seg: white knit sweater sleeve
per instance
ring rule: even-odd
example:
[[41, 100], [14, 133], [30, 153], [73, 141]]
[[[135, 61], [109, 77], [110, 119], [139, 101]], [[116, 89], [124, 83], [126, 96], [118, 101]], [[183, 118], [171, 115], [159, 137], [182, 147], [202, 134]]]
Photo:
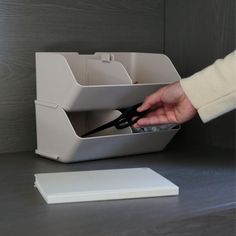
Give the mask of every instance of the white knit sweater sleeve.
[[215, 63], [211, 65], [199, 72], [195, 74], [190, 77], [180, 80], [180, 83], [185, 93], [191, 102], [193, 106], [197, 109], [200, 117], [204, 123], [209, 121], [219, 116], [236, 108], [236, 50], [230, 54], [223, 59], [219, 59], [215, 61]]

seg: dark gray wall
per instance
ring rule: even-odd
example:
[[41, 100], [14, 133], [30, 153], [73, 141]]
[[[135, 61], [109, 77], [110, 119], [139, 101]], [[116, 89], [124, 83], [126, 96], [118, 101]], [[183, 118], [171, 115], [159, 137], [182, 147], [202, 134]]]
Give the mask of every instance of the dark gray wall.
[[[172, 59], [182, 77], [187, 76], [213, 62], [216, 58], [224, 56], [235, 48], [234, 41], [235, 28], [234, 21], [235, 0], [211, 0], [207, 1], [183, 0], [176, 1], [166, 0], [123, 0], [119, 1], [105, 0], [71, 0], [67, 1], [45, 0], [15, 0], [11, 1], [0, 0], [0, 152], [9, 152], [29, 150], [33, 150], [36, 144], [34, 104], [35, 94], [35, 76], [34, 53], [38, 51], [78, 51], [82, 53], [89, 53], [97, 51], [127, 51], [150, 52], [164, 52]], [[173, 140], [172, 144], [219, 145], [225, 147], [234, 147], [234, 114], [230, 113], [206, 125], [202, 124], [197, 118], [185, 125], [179, 135]]]
[[[165, 31], [165, 52], [171, 59], [182, 77], [186, 77], [198, 71], [211, 64], [218, 58], [223, 57], [235, 49], [235, 0], [186, 0], [180, 0], [176, 1], [166, 0]], [[235, 112], [231, 112], [208, 123], [203, 125], [199, 118], [197, 118], [183, 125], [182, 130], [172, 142], [178, 145], [186, 144], [187, 145], [203, 145], [201, 144], [216, 146], [231, 148], [235, 147]]]

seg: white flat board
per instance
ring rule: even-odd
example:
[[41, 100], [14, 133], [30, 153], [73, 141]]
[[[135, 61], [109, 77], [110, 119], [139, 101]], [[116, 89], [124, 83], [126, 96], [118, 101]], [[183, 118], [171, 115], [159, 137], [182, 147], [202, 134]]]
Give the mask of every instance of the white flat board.
[[179, 191], [178, 187], [162, 176], [149, 168], [131, 168], [127, 169], [115, 169], [105, 170], [83, 171], [64, 172], [56, 173], [47, 173], [35, 174], [35, 187], [38, 189], [42, 196], [48, 204], [57, 203], [95, 201], [104, 200], [121, 199], [138, 198], [164, 196], [169, 196], [178, 195]]

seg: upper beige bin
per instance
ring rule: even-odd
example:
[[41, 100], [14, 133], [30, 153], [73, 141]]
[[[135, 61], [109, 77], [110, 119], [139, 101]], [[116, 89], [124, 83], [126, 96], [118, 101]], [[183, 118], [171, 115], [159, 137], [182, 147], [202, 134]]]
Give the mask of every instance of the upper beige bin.
[[114, 109], [131, 106], [144, 100], [144, 98], [165, 84], [171, 83], [180, 79], [180, 77], [168, 57], [162, 54], [138, 53], [97, 53], [89, 55], [81, 55], [77, 53], [55, 53], [37, 52], [36, 57], [37, 96], [37, 100], [58, 105], [67, 111], [79, 111], [103, 109]]

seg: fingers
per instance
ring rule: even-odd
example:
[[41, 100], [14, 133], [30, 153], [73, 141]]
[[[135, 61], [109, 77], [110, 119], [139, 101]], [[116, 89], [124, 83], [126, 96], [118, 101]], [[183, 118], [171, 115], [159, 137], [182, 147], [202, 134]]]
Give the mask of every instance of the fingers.
[[[140, 127], [144, 126], [153, 125], [148, 123], [150, 119], [150, 118], [155, 117], [165, 116], [165, 111], [163, 107], [159, 107], [156, 111], [150, 112], [144, 117], [139, 119], [134, 125], [133, 123], [133, 127], [136, 128], [142, 128]], [[142, 121], [139, 120], [144, 120], [144, 119], [146, 120], [144, 125], [143, 126]]]
[[180, 124], [191, 118], [195, 115], [197, 110], [189, 109], [189, 102], [188, 102], [181, 86], [179, 82], [174, 83], [166, 86], [160, 89], [146, 98], [141, 106], [137, 110], [138, 112], [142, 112], [150, 109], [147, 115], [138, 120], [134, 127], [139, 127], [156, 125], [172, 123]]
[[139, 119], [133, 126], [135, 128], [142, 128], [140, 127], [155, 125], [166, 124], [170, 123], [170, 122], [164, 110], [164, 108], [159, 108], [158, 110], [153, 112], [149, 112], [145, 117]]
[[161, 102], [161, 97], [163, 90], [164, 89], [161, 89], [157, 91], [146, 98], [143, 103], [138, 109], [137, 107], [137, 111], [140, 112], [144, 111]]
[[155, 116], [147, 117], [139, 119], [135, 125], [133, 126], [136, 127], [141, 127], [155, 125], [168, 124], [170, 123], [166, 116], [164, 115], [158, 115], [160, 116]]

